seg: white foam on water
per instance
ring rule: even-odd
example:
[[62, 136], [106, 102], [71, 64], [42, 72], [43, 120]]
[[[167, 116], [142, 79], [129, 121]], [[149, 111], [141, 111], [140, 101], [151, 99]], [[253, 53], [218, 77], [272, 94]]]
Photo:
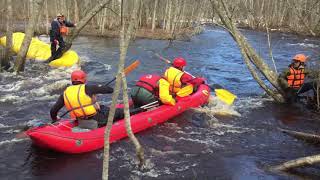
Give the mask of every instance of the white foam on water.
[[191, 142], [195, 143], [208, 145], [216, 147], [224, 147], [224, 146], [216, 142], [218, 140], [214, 140], [210, 138], [209, 140], [209, 138], [204, 140], [202, 139], [196, 139], [195, 137], [189, 138], [181, 137], [177, 140], [179, 141], [182, 140]]
[[5, 125], [0, 123], [0, 128], [8, 128], [13, 126], [11, 126]]
[[13, 138], [13, 139], [1, 141], [0, 144], [0, 146], [7, 145], [7, 144], [11, 144], [21, 142], [27, 140], [25, 139], [21, 139]]
[[297, 43], [291, 44], [293, 43], [287, 43], [287, 45], [292, 46], [299, 46], [311, 48], [315, 48], [319, 47], [319, 45], [308, 43]]
[[152, 148], [149, 148], [149, 151], [150, 149], [152, 155], [159, 156], [174, 155], [183, 153], [181, 151], [177, 151], [173, 150], [163, 151]]
[[24, 82], [22, 81], [16, 81], [18, 82], [14, 82], [10, 84], [8, 84], [0, 85], [0, 91], [3, 92], [15, 92], [19, 91]]
[[205, 113], [210, 116], [218, 115], [235, 116], [239, 117], [242, 115], [234, 109], [234, 106], [231, 106], [226, 104], [220, 100], [215, 96], [210, 96], [209, 100], [209, 104], [207, 106], [199, 108], [193, 108], [193, 110], [197, 112], [201, 112]]
[[16, 101], [21, 102], [22, 100], [20, 97], [20, 96], [9, 94], [5, 94], [7, 95], [0, 96], [0, 102], [9, 102]]
[[248, 112], [254, 109], [258, 108], [263, 107], [265, 102], [269, 102], [273, 101], [273, 99], [269, 97], [263, 97], [257, 96], [259, 97], [249, 97], [239, 98], [235, 103], [234, 107], [238, 110], [245, 111], [243, 112]]
[[165, 139], [166, 141], [171, 142], [177, 143], [175, 142], [177, 142], [176, 139], [166, 136], [159, 134], [160, 135], [156, 135], [156, 137]]

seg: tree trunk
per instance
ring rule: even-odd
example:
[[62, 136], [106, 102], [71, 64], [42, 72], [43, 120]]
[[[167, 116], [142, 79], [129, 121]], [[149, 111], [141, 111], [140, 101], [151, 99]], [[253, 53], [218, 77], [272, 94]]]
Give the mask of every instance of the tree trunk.
[[155, 0], [154, 5], [153, 15], [152, 24], [152, 31], [153, 33], [156, 25], [156, 16], [157, 10], [158, 0]]
[[50, 26], [49, 17], [48, 2], [48, 0], [45, 0], [45, 8], [46, 20], [45, 21], [46, 25], [45, 26], [46, 30], [46, 34], [49, 35], [49, 24]]
[[63, 52], [65, 52], [70, 49], [72, 45], [72, 41], [77, 37], [80, 32], [88, 23], [92, 18], [106, 6], [111, 0], [103, 0], [103, 1], [99, 3], [88, 12], [79, 22], [75, 28], [73, 28], [69, 36], [67, 36], [66, 41], [66, 46]]
[[74, 22], [77, 23], [79, 22], [79, 9], [77, 0], [74, 0]]
[[259, 78], [257, 73], [252, 74], [255, 70], [249, 66], [248, 67], [253, 76], [257, 81], [261, 88], [263, 88], [266, 92], [269, 95], [279, 102], [283, 102], [285, 101], [284, 97], [284, 93], [280, 86], [278, 82], [278, 76], [265, 62], [255, 51], [250, 45], [245, 38], [239, 31], [234, 24], [229, 11], [225, 4], [223, 0], [220, 0], [220, 4], [213, 0], [211, 0], [212, 7], [219, 16], [226, 29], [228, 30], [230, 34], [237, 43], [245, 60], [247, 58], [251, 61], [245, 64], [253, 63], [260, 72], [272, 85], [276, 90], [275, 91], [267, 87], [267, 85]]
[[285, 129], [277, 128], [284, 133], [285, 133], [298, 139], [304, 140], [304, 141], [312, 143], [320, 143], [320, 136], [318, 135], [307, 133], [295, 131]]
[[286, 162], [271, 168], [271, 170], [276, 171], [285, 171], [294, 168], [303, 167], [308, 165], [312, 165], [318, 163], [320, 163], [320, 155], [312, 155], [314, 156], [309, 156], [300, 158]]
[[124, 65], [128, 47], [133, 30], [136, 23], [137, 15], [138, 7], [139, 9], [140, 0], [134, 0], [134, 6], [133, 11], [131, 15], [131, 18], [127, 32], [125, 32], [125, 24], [127, 23], [122, 23], [122, 29], [120, 33], [120, 56], [118, 68], [118, 73], [114, 92], [112, 98], [112, 102], [109, 113], [107, 125], [104, 137], [105, 141], [104, 146], [103, 175], [102, 176], [103, 180], [108, 180], [109, 160], [109, 150], [110, 146], [109, 141], [110, 132], [112, 125], [115, 112], [115, 107], [120, 92], [121, 84], [125, 85], [123, 98], [124, 96], [125, 110], [125, 115], [126, 127], [129, 138], [135, 143], [138, 142], [138, 146], [135, 144], [137, 150], [141, 150], [140, 151], [140, 155], [142, 151], [142, 158], [143, 156], [143, 151], [140, 144], [137, 140], [132, 139], [134, 136], [132, 132], [130, 134], [130, 128], [128, 128], [128, 124], [130, 126], [130, 122], [129, 107], [126, 89], [126, 79], [122, 76], [124, 76]]
[[9, 62], [12, 55], [11, 46], [12, 48], [12, 40], [13, 26], [12, 19], [13, 15], [12, 4], [12, 0], [7, 0], [7, 12], [6, 17], [7, 21], [6, 24], [6, 40], [5, 55], [3, 61], [0, 63], [1, 65], [0, 69], [4, 69], [7, 70], [10, 66]]
[[27, 52], [34, 32], [34, 29], [36, 25], [39, 14], [43, 4], [43, 0], [34, 0], [32, 8], [33, 10], [31, 13], [31, 17], [28, 23], [28, 25], [26, 29], [25, 36], [23, 41], [19, 52], [18, 53], [17, 58], [15, 62], [14, 67], [15, 72], [23, 71], [24, 69], [24, 68], [26, 57]]
[[168, 12], [167, 17], [166, 28], [165, 28], [167, 32], [170, 32], [171, 23], [172, 19], [171, 17], [172, 7], [172, 3], [174, 3], [170, 0], [169, 0], [168, 5]]

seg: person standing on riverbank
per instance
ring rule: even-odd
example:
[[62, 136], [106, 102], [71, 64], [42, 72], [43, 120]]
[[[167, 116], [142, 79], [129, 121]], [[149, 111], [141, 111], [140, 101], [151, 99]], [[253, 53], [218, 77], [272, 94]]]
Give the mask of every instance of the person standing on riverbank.
[[[65, 20], [65, 16], [64, 15], [59, 13], [55, 19], [51, 22], [50, 38], [51, 48], [51, 57], [46, 61], [49, 62], [50, 62], [61, 57], [62, 56], [62, 52], [65, 47], [65, 43], [63, 39], [63, 36], [67, 35], [68, 31], [68, 28], [66, 27], [74, 27], [77, 25], [75, 24]], [[58, 50], [57, 48], [58, 45]]]
[[303, 54], [298, 54], [293, 57], [292, 62], [289, 66], [289, 68], [282, 72], [279, 77], [280, 84], [285, 91], [286, 93], [286, 97], [288, 102], [294, 102], [297, 100], [297, 96], [310, 90], [313, 90], [314, 97], [316, 97], [316, 84], [314, 81], [308, 82], [306, 84], [305, 80], [306, 76], [310, 74], [310, 70], [309, 72], [305, 67], [306, 63], [308, 57]]

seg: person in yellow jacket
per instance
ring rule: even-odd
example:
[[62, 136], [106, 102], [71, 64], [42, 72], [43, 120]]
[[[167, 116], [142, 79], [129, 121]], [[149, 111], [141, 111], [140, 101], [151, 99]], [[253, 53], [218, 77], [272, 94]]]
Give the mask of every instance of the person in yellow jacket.
[[204, 83], [205, 79], [200, 77], [196, 78], [187, 72], [184, 72], [184, 68], [187, 64], [186, 60], [182, 57], [178, 57], [174, 59], [174, 60], [171, 67], [168, 68], [165, 72], [163, 78], [159, 80], [159, 98], [163, 104], [175, 105], [176, 101], [174, 97], [176, 96], [179, 97], [185, 97], [193, 93], [195, 87], [199, 85]]
[[[106, 85], [86, 85], [86, 73], [80, 70], [72, 71], [71, 77], [72, 85], [66, 88], [63, 94], [59, 97], [57, 101], [50, 111], [52, 122], [59, 120], [57, 115], [60, 109], [65, 106], [70, 115], [71, 118], [78, 120], [79, 127], [83, 128], [92, 129], [96, 128], [98, 126], [103, 126], [106, 124], [109, 111], [109, 107], [103, 105], [99, 105], [96, 101], [96, 94], [108, 94], [113, 93], [113, 88]], [[122, 119], [123, 117], [123, 113], [120, 109], [116, 109], [115, 120]]]

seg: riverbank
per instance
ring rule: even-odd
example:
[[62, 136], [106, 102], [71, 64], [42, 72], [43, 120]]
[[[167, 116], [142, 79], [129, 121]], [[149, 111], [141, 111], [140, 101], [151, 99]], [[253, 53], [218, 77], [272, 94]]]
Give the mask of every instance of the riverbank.
[[[136, 31], [136, 38], [143, 38], [161, 40], [170, 40], [174, 39], [181, 40], [188, 40], [193, 36], [199, 34], [204, 31], [204, 27], [202, 26], [194, 26], [196, 27], [192, 27], [180, 29], [173, 32], [169, 32], [165, 30], [158, 28], [153, 31], [149, 28], [141, 28]], [[101, 29], [91, 27], [85, 27], [80, 33], [80, 35], [86, 36], [90, 36], [105, 37], [112, 38], [119, 37], [120, 30], [118, 29], [114, 29], [110, 30], [108, 29], [104, 29], [101, 33]], [[46, 34], [48, 35], [47, 29], [45, 26], [41, 26], [41, 27], [36, 29], [35, 32], [36, 35], [42, 35]], [[25, 27], [23, 25], [17, 26], [19, 25], [15, 25], [14, 30], [14, 32], [24, 32]], [[0, 25], [0, 36], [4, 36], [6, 29], [4, 25]]]

